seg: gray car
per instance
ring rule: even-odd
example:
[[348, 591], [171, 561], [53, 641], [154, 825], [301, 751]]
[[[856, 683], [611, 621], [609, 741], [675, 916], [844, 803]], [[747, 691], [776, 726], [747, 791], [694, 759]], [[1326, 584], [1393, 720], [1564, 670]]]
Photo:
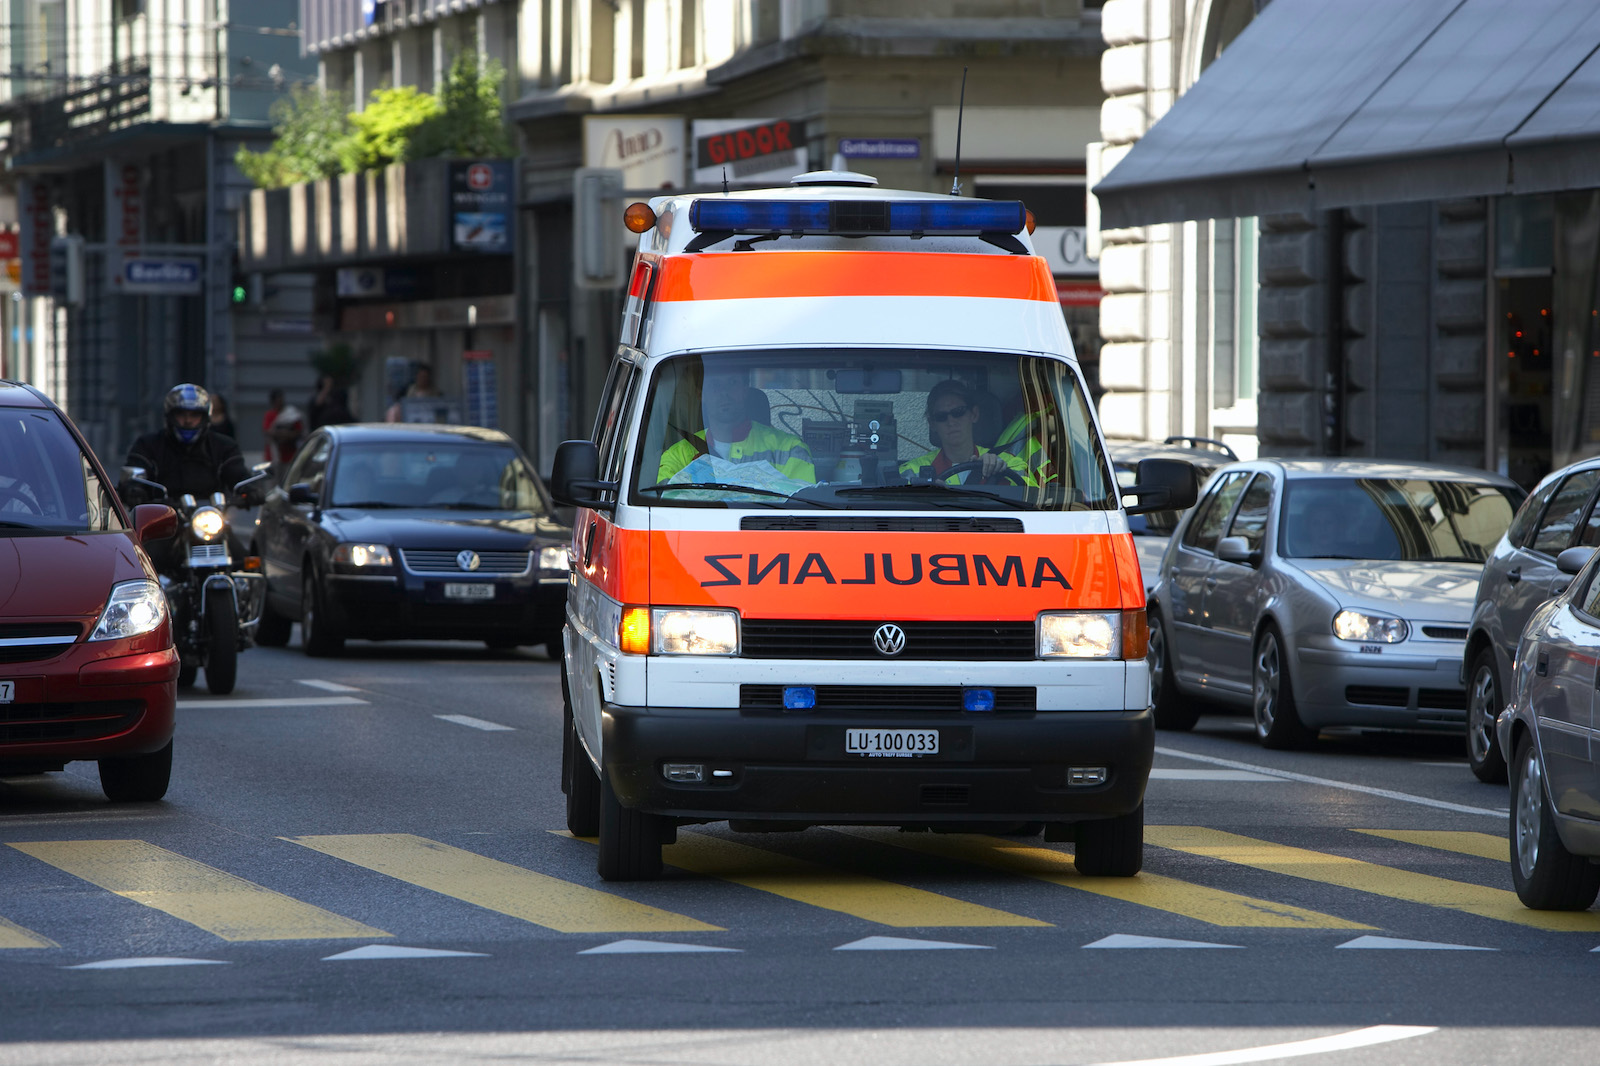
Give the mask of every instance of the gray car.
[[1511, 768], [1510, 855], [1515, 891], [1526, 906], [1537, 909], [1584, 910], [1600, 895], [1600, 724], [1596, 716], [1597, 659], [1600, 653], [1600, 562], [1593, 547], [1571, 547], [1557, 556], [1556, 567], [1564, 578], [1572, 578], [1570, 588], [1534, 609], [1522, 633], [1510, 681], [1515, 698], [1497, 719], [1497, 744]]
[[1600, 457], [1576, 463], [1546, 476], [1534, 489], [1487, 560], [1473, 610], [1463, 668], [1469, 698], [1466, 729], [1469, 766], [1480, 780], [1496, 784], [1506, 780], [1506, 764], [1493, 735], [1495, 719], [1506, 703], [1506, 682], [1512, 675], [1514, 657], [1526, 623], [1535, 610], [1566, 587], [1569, 577], [1558, 571], [1556, 558], [1570, 546], [1600, 546], [1600, 511], [1595, 502], [1600, 492]]
[[1260, 460], [1222, 466], [1173, 534], [1150, 598], [1150, 660], [1156, 723], [1163, 729], [1191, 729], [1205, 699], [1253, 712], [1257, 736], [1267, 748], [1309, 744], [1323, 726], [1461, 730], [1466, 697], [1458, 668], [1482, 563], [1511, 520], [1522, 493], [1509, 479], [1468, 468], [1355, 460]]

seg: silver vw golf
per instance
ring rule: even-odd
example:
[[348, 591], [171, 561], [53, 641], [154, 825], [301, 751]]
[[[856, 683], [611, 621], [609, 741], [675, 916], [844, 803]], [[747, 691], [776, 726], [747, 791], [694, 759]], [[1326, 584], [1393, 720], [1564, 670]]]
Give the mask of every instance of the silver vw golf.
[[1523, 492], [1507, 478], [1467, 468], [1365, 460], [1265, 460], [1222, 466], [1174, 531], [1150, 596], [1150, 660], [1156, 725], [1169, 729], [1192, 729], [1206, 700], [1253, 712], [1257, 737], [1268, 748], [1309, 744], [1321, 728], [1335, 726], [1462, 730], [1466, 703], [1459, 667], [1482, 564], [1512, 518]]

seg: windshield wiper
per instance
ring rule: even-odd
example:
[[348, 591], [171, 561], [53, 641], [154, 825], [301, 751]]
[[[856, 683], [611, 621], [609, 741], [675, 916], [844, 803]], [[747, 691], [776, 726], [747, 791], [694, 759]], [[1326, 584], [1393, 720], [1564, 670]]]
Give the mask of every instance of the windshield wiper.
[[961, 496], [973, 496], [992, 500], [1027, 510], [1033, 509], [1023, 505], [1023, 501], [996, 493], [963, 485], [957, 485], [934, 481], [927, 482], [909, 482], [890, 485], [849, 487], [835, 490], [835, 495], [840, 496], [860, 494], [919, 492], [930, 489], [937, 492]]
[[[790, 504], [804, 504], [810, 506], [827, 506], [816, 501], [791, 496], [781, 492], [756, 487], [720, 482], [694, 482], [677, 484], [662, 483], [637, 489], [639, 493], [653, 492], [658, 494], [674, 490], [711, 489], [750, 494], [775, 498]], [[724, 500], [706, 502], [730, 502]], [[779, 506], [773, 503], [765, 506]]]
[[331, 505], [329, 509], [340, 508], [387, 509], [401, 509], [414, 507], [416, 505], [403, 504], [386, 501], [375, 501], [346, 502], [342, 501]]

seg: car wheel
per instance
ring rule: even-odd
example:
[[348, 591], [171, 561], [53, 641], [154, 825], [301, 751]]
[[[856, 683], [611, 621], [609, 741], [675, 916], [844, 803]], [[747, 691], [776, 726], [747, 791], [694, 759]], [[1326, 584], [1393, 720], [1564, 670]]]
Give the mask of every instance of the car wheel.
[[238, 653], [238, 631], [237, 610], [231, 591], [215, 587], [206, 593], [206, 618], [208, 643], [205, 670], [208, 690], [215, 695], [226, 695], [232, 692], [236, 684]]
[[257, 625], [255, 639], [257, 644], [264, 647], [283, 647], [288, 644], [291, 636], [293, 620], [276, 613], [269, 603], [263, 606], [262, 617]]
[[1478, 780], [1487, 783], [1504, 783], [1507, 779], [1507, 768], [1496, 737], [1496, 721], [1502, 705], [1493, 648], [1485, 646], [1473, 657], [1469, 674], [1467, 720], [1466, 725], [1469, 766]]
[[1258, 637], [1252, 661], [1252, 689], [1255, 732], [1261, 744], [1268, 749], [1291, 749], [1307, 746], [1315, 740], [1316, 733], [1304, 725], [1297, 713], [1287, 660], [1281, 636], [1275, 625], [1268, 625]]
[[138, 756], [100, 759], [98, 765], [102, 790], [111, 802], [154, 802], [162, 799], [169, 788], [173, 746], [170, 740], [165, 747], [156, 752]]
[[665, 821], [659, 816], [623, 807], [615, 794], [608, 776], [602, 772], [599, 776], [598, 873], [603, 880], [612, 881], [654, 880], [662, 873], [661, 846]]
[[176, 680], [179, 688], [189, 688], [194, 685], [198, 672], [198, 665], [191, 660], [180, 660], [180, 669]]
[[568, 830], [575, 836], [592, 837], [598, 835], [600, 815], [600, 782], [578, 738], [570, 705], [570, 694], [563, 669], [562, 686], [564, 705], [563, 712], [563, 790], [566, 794], [566, 822]]
[[1172, 675], [1171, 652], [1160, 612], [1152, 608], [1148, 611], [1149, 625], [1149, 645], [1147, 658], [1151, 687], [1151, 701], [1156, 729], [1179, 731], [1191, 731], [1201, 715], [1197, 701], [1187, 700], [1178, 690]]
[[309, 570], [303, 578], [302, 601], [301, 636], [302, 649], [309, 657], [324, 657], [336, 655], [343, 649], [345, 637], [333, 624], [323, 603], [314, 577]]
[[1558, 835], [1543, 780], [1543, 770], [1531, 734], [1525, 732], [1517, 743], [1513, 763], [1510, 817], [1510, 855], [1514, 885], [1519, 899], [1529, 908], [1543, 910], [1583, 910], [1592, 905], [1600, 891], [1600, 867], [1568, 851]]
[[1142, 804], [1129, 814], [1111, 818], [1078, 823], [1075, 829], [1074, 863], [1078, 872], [1086, 876], [1132, 877], [1142, 869], [1144, 814]]

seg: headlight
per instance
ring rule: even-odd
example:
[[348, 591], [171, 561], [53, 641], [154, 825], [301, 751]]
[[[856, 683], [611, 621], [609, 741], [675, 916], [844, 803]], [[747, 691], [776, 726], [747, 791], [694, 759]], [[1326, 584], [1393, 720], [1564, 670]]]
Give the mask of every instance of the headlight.
[[213, 507], [208, 506], [200, 508], [194, 512], [191, 518], [191, 528], [196, 536], [205, 541], [210, 541], [221, 533], [225, 525], [225, 520], [223, 514]]
[[1122, 611], [1107, 612], [1051, 612], [1038, 615], [1038, 655], [1042, 658], [1061, 657], [1099, 659], [1113, 659], [1121, 657], [1122, 645], [1121, 633]]
[[630, 607], [621, 611], [618, 645], [622, 651], [637, 654], [676, 655], [736, 655], [738, 650], [738, 616], [736, 611], [677, 608], [650, 608]]
[[134, 580], [113, 585], [110, 598], [88, 640], [93, 641], [124, 639], [139, 636], [153, 631], [159, 627], [167, 615], [167, 605], [159, 583], [147, 580]]
[[566, 571], [570, 570], [568, 550], [566, 546], [544, 547], [539, 554], [539, 569], [544, 570], [555, 570]]
[[381, 544], [359, 543], [343, 543], [336, 546], [332, 556], [333, 562], [356, 567], [393, 567], [393, 559], [389, 547]]
[[1348, 641], [1367, 643], [1395, 643], [1405, 640], [1410, 630], [1405, 621], [1397, 618], [1364, 614], [1353, 610], [1340, 610], [1333, 619], [1333, 632], [1337, 638]]

